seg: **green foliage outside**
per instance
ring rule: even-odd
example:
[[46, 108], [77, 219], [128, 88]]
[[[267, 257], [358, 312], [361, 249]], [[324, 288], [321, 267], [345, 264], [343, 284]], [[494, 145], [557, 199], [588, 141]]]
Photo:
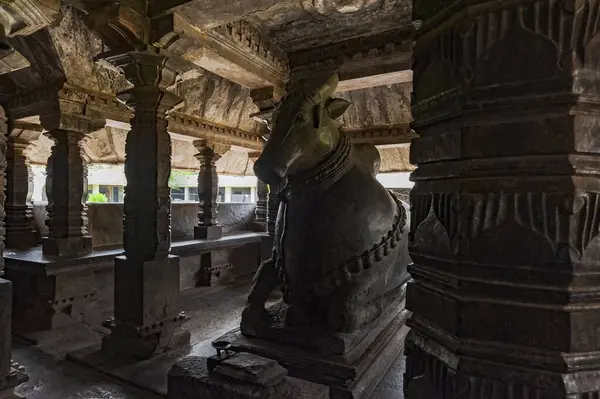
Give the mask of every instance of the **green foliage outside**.
[[92, 193], [94, 194], [89, 194], [88, 197], [87, 202], [90, 203], [107, 203], [108, 201], [108, 199], [106, 195], [102, 193]]
[[195, 175], [198, 173], [196, 172], [184, 170], [172, 170], [170, 175], [169, 177], [168, 184], [171, 189], [175, 189], [180, 188], [177, 184], [176, 182], [178, 177], [182, 176], [186, 176]]

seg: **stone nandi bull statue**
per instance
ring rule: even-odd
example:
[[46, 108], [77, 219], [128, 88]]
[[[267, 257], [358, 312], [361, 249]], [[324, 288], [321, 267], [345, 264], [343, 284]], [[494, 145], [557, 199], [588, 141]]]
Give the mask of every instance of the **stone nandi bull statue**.
[[[317, 90], [291, 90], [282, 100], [274, 114], [272, 131], [264, 149], [254, 168], [256, 175], [266, 183], [286, 185], [278, 194], [282, 201], [277, 218], [273, 258], [261, 264], [242, 316], [241, 330], [243, 334], [274, 339], [273, 330], [284, 328], [287, 332], [278, 336], [284, 341], [318, 340], [319, 335], [351, 334], [377, 319], [387, 307], [398, 304], [408, 278], [407, 269], [409, 258], [407, 247], [407, 209], [376, 180], [373, 166], [378, 160], [370, 160], [371, 167], [365, 166], [364, 159], [356, 159], [354, 148], [335, 123], [351, 104], [345, 100], [332, 98], [339, 78], [335, 75]], [[278, 284], [282, 287], [284, 303], [275, 311], [265, 311], [265, 303], [270, 293]], [[345, 351], [349, 348], [335, 349], [320, 347], [325, 350]], [[360, 152], [372, 155], [377, 150]]]

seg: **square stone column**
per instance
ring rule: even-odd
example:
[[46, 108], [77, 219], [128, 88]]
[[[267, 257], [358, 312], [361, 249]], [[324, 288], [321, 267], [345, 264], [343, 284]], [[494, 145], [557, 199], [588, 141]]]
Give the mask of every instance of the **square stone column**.
[[196, 156], [200, 164], [200, 168], [198, 176], [199, 211], [198, 215], [199, 221], [193, 232], [196, 239], [216, 239], [222, 237], [222, 227], [218, 222], [217, 200], [218, 194], [218, 178], [216, 164], [223, 154], [230, 150], [231, 146], [229, 145], [212, 142], [205, 140], [197, 140], [192, 143], [199, 152]]
[[33, 226], [33, 206], [32, 202], [33, 186], [33, 174], [25, 152], [31, 142], [39, 138], [41, 131], [19, 127], [12, 127], [7, 142], [7, 156], [6, 177], [7, 183], [5, 208], [6, 212], [6, 229], [7, 233], [6, 244], [7, 248], [24, 249], [34, 247], [37, 242], [37, 234]]
[[436, 390], [440, 398], [499, 399], [519, 398], [567, 399], [600, 397], [600, 283], [600, 105], [600, 38], [597, 3], [573, 1], [491, 2], [477, 4], [448, 1], [415, 0], [412, 13], [417, 28], [414, 52], [413, 129], [420, 135], [411, 145], [411, 163], [419, 166], [412, 176], [415, 185], [411, 192], [411, 282], [408, 287], [407, 308], [413, 312], [407, 344], [406, 387], [420, 377]]
[[124, 256], [115, 258], [115, 293], [114, 318], [105, 323], [113, 332], [103, 340], [103, 350], [123, 357], [147, 358], [189, 342], [189, 332], [181, 330], [180, 325], [188, 319], [179, 309], [179, 257], [169, 255], [171, 240], [170, 222], [171, 212], [171, 199], [168, 181], [171, 170], [171, 142], [167, 127], [167, 112], [180, 103], [181, 99], [166, 89], [175, 82], [178, 70], [168, 65], [168, 58], [151, 52], [132, 52], [109, 58], [115, 66], [122, 67], [126, 77], [133, 83], [134, 87], [118, 95], [135, 111], [127, 138], [125, 170], [127, 181], [124, 206]]

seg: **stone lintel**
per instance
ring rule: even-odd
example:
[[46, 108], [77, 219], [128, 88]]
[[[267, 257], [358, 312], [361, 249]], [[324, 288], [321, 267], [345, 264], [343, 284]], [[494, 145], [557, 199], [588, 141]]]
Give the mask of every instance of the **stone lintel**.
[[[308, 79], [317, 74], [326, 74], [337, 72], [340, 79], [338, 91], [355, 90], [347, 87], [357, 86], [359, 88], [371, 87], [381, 85], [381, 81], [390, 78], [389, 74], [405, 71], [411, 69], [412, 40], [412, 30], [401, 28], [380, 33], [369, 36], [350, 39], [346, 41], [295, 52], [289, 55], [290, 73], [293, 80], [301, 80]], [[370, 77], [374, 77], [371, 82], [372, 86], [368, 86]], [[346, 84], [345, 81], [355, 81]]]
[[187, 115], [178, 113], [172, 113], [169, 118], [169, 132], [199, 139], [207, 140], [213, 142], [234, 145], [256, 150], [262, 150], [262, 141], [260, 136], [238, 129], [220, 125]]
[[250, 89], [255, 89], [270, 86], [284, 87], [289, 73], [289, 68], [285, 54], [278, 46], [256, 28], [244, 21], [238, 21], [229, 23], [210, 30], [200, 30], [182, 16], [175, 14], [175, 30], [186, 39], [167, 48], [167, 50], [179, 53], [181, 57], [204, 69], [208, 70], [220, 76]]

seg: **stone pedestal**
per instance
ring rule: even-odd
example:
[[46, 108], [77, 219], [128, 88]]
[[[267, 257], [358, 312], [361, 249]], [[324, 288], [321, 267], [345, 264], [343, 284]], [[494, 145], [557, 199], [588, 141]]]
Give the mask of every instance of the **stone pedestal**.
[[389, 307], [388, 312], [378, 320], [353, 334], [330, 336], [320, 334], [316, 331], [295, 331], [285, 326], [281, 320], [264, 333], [268, 339], [245, 336], [237, 329], [221, 337], [217, 341], [230, 343], [233, 351], [246, 352], [275, 360], [288, 370], [290, 376], [328, 386], [330, 399], [368, 399], [391, 365], [402, 352], [408, 329], [405, 324], [408, 314], [398, 303]]
[[412, 175], [415, 185], [411, 192], [411, 257], [414, 263], [409, 270], [414, 280], [409, 286], [407, 306], [413, 313], [407, 345], [406, 386], [418, 377], [425, 378], [442, 398], [498, 399], [519, 398], [568, 399], [600, 396], [600, 340], [596, 330], [600, 323], [600, 290], [597, 277], [599, 269], [600, 143], [597, 138], [600, 121], [600, 75], [598, 26], [587, 3], [546, 1], [503, 3], [498, 2], [480, 3], [474, 8], [463, 2], [416, 0], [413, 5], [413, 18], [419, 22], [414, 50], [413, 128], [420, 136], [411, 144], [411, 162], [419, 167]]
[[275, 361], [245, 353], [240, 353], [232, 355], [221, 361], [214, 369], [209, 372], [206, 358], [198, 357], [189, 357], [178, 363], [170, 371], [168, 377], [168, 399], [192, 399], [196, 398], [209, 399], [298, 399], [301, 394], [300, 388], [287, 378], [287, 371]]
[[196, 156], [199, 162], [200, 168], [198, 178], [199, 214], [198, 212], [199, 224], [194, 229], [194, 237], [198, 239], [216, 239], [222, 237], [222, 226], [218, 225], [217, 211], [218, 183], [218, 179], [216, 163], [221, 156], [230, 149], [230, 145], [225, 145], [211, 142], [204, 140], [198, 140], [193, 143], [199, 152]]
[[5, 208], [6, 210], [6, 229], [7, 233], [6, 242], [6, 247], [11, 248], [22, 249], [34, 247], [37, 242], [37, 234], [33, 227], [33, 207], [32, 203], [33, 185], [33, 173], [24, 152], [30, 144], [28, 140], [17, 137], [9, 137], [7, 141], [7, 155], [6, 178], [7, 183]]
[[12, 254], [6, 261], [6, 277], [12, 282], [14, 290], [13, 303], [13, 331], [29, 336], [32, 333], [51, 330], [79, 322], [100, 323], [100, 310], [97, 305], [96, 298], [98, 290], [95, 272], [97, 268], [92, 259], [78, 258], [55, 258], [49, 259], [45, 257], [37, 249]]
[[87, 235], [87, 208], [86, 204], [87, 188], [87, 168], [81, 155], [80, 143], [86, 137], [82, 132], [59, 129], [49, 131], [48, 136], [56, 143], [52, 148], [52, 153], [48, 160], [47, 170], [46, 191], [48, 199], [47, 209], [48, 213], [47, 225], [49, 229], [48, 237], [44, 238], [42, 242], [44, 254], [59, 256], [78, 256], [89, 254], [92, 248], [91, 236]]
[[125, 171], [127, 182], [125, 190], [123, 239], [125, 256], [115, 259], [115, 318], [105, 323], [113, 332], [103, 340], [103, 350], [111, 354], [141, 358], [146, 358], [189, 342], [189, 333], [181, 331], [179, 327], [187, 318], [179, 312], [179, 257], [169, 256], [171, 241], [170, 227], [171, 201], [168, 181], [171, 171], [171, 143], [166, 121], [167, 111], [179, 104], [181, 99], [165, 89], [175, 82], [177, 71], [167, 66], [168, 58], [151, 52], [131, 52], [108, 59], [115, 65], [123, 68], [126, 77], [133, 83], [134, 87], [118, 95], [135, 111], [127, 138]]

